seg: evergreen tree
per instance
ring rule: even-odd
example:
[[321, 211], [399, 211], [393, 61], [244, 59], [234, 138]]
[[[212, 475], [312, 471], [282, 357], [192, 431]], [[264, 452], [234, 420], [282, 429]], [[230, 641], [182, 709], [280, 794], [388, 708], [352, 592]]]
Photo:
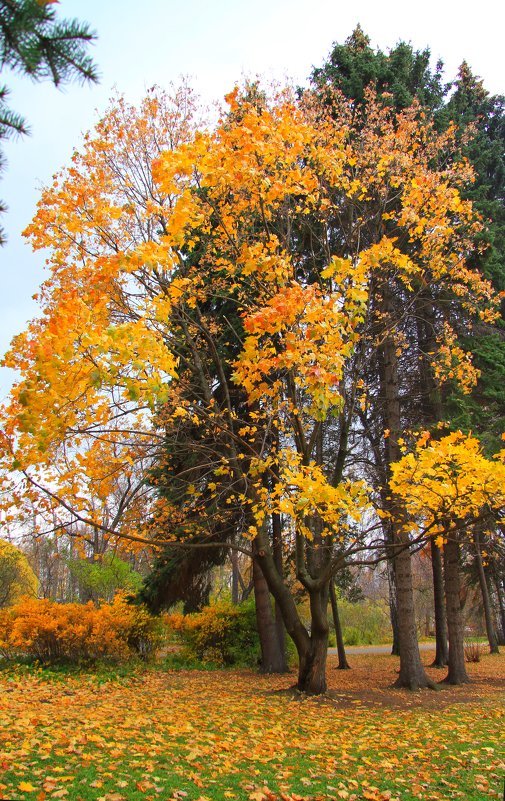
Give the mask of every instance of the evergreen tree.
[[[51, 1], [33, 0], [0, 0], [0, 71], [6, 68], [29, 76], [36, 81], [49, 79], [57, 86], [74, 78], [84, 81], [97, 81], [98, 73], [92, 60], [85, 52], [86, 45], [96, 38], [87, 25], [74, 20], [58, 20]], [[26, 134], [28, 130], [25, 119], [7, 106], [8, 88], [0, 85], [0, 141], [18, 134]], [[0, 150], [0, 171], [5, 165], [5, 160]], [[0, 228], [0, 243], [4, 241], [3, 232]], [[5, 211], [5, 207], [0, 204], [0, 211]]]
[[[446, 284], [441, 294], [436, 287], [436, 280], [428, 280], [425, 285], [416, 286], [412, 318], [406, 312], [405, 298], [394, 281], [376, 287], [382, 295], [381, 315], [386, 313], [400, 326], [408, 346], [404, 355], [396, 349], [393, 337], [385, 338], [370, 359], [374, 401], [370, 408], [370, 418], [383, 430], [409, 432], [419, 428], [434, 429], [443, 421], [451, 426], [486, 433], [488, 444], [496, 451], [505, 413], [505, 398], [502, 394], [505, 361], [501, 331], [498, 326], [469, 319], [469, 314], [453, 295], [451, 286]], [[335, 45], [326, 63], [312, 74], [313, 85], [335, 115], [344, 95], [351, 103], [355, 124], [362, 134], [367, 130], [375, 98], [396, 115], [416, 101], [419, 105], [419, 123], [429, 131], [430, 120], [439, 131], [447, 131], [450, 125], [456, 126], [458, 147], [450, 153], [441, 151], [432, 162], [432, 169], [443, 169], [446, 163], [457, 163], [463, 154], [475, 170], [476, 180], [463, 194], [489, 225], [473, 243], [473, 253], [466, 248], [468, 266], [491, 279], [498, 290], [503, 289], [503, 174], [503, 98], [491, 98], [464, 63], [454, 84], [442, 84], [442, 62], [431, 70], [429, 49], [420, 52], [401, 41], [388, 53], [370, 48], [370, 41], [359, 25], [343, 45]], [[449, 323], [481, 372], [481, 381], [471, 396], [450, 385], [440, 389], [433, 368], [433, 355], [437, 350], [444, 321]], [[383, 448], [374, 446], [365, 420], [365, 434], [369, 439], [377, 469], [377, 485], [387, 487], [390, 464], [400, 458], [394, 436], [387, 437]], [[395, 556], [393, 598], [397, 597], [400, 629], [409, 609], [407, 587], [404, 601], [399, 598], [400, 578], [408, 573], [408, 554], [400, 553]], [[446, 568], [458, 580], [458, 553], [456, 548]], [[402, 243], [400, 236], [396, 243], [415, 258], [416, 246], [411, 239]]]
[[370, 40], [359, 24], [343, 45], [335, 44], [325, 64], [320, 68], [314, 69], [311, 77], [312, 83], [322, 91], [337, 89], [356, 103], [357, 108], [361, 108], [365, 102], [365, 90], [369, 88], [397, 111], [407, 109], [416, 98], [424, 107], [434, 110], [441, 107], [449, 87], [442, 82], [443, 63], [439, 60], [433, 72], [430, 65], [431, 50], [415, 51], [409, 43], [400, 42], [387, 54], [380, 49], [374, 50], [370, 45]]
[[[473, 75], [465, 60], [459, 69], [454, 91], [443, 112], [446, 119], [454, 122], [460, 130], [462, 154], [469, 160], [475, 170], [475, 181], [464, 191], [464, 196], [472, 201], [484, 224], [471, 266], [478, 269], [491, 281], [498, 292], [505, 291], [505, 96], [499, 95], [491, 96], [484, 87], [482, 80]], [[462, 337], [462, 344], [471, 353], [475, 364], [481, 372], [480, 381], [469, 397], [453, 391], [446, 399], [446, 413], [454, 427], [473, 431], [478, 434], [489, 453], [500, 449], [505, 416], [505, 327], [502, 321], [493, 326], [481, 324], [474, 331], [472, 337]], [[502, 307], [502, 320], [505, 318], [505, 307]]]

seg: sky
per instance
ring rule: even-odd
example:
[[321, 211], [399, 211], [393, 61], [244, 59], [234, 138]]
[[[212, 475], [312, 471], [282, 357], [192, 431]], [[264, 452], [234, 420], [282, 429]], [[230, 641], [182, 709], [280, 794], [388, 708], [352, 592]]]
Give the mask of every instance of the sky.
[[[443, 59], [447, 81], [454, 78], [464, 58], [491, 93], [505, 93], [505, 77], [502, 58], [505, 5], [497, 0], [480, 0], [479, 4], [448, 0], [425, 0], [420, 4], [399, 0], [345, 0], [211, 0], [73, 0], [59, 0], [58, 16], [86, 21], [99, 37], [90, 51], [100, 71], [99, 85], [70, 84], [61, 90], [48, 83], [33, 83], [27, 78], [3, 72], [0, 81], [10, 88], [9, 106], [25, 117], [31, 128], [31, 135], [2, 145], [9, 164], [0, 181], [0, 198], [10, 207], [2, 222], [8, 236], [8, 244], [0, 249], [0, 355], [6, 351], [13, 336], [24, 329], [28, 320], [37, 315], [37, 303], [32, 299], [44, 277], [44, 253], [33, 253], [21, 233], [34, 215], [41, 188], [50, 182], [52, 175], [68, 163], [72, 153], [105, 110], [112, 94], [119, 91], [131, 102], [139, 102], [147, 89], [155, 84], [166, 89], [186, 76], [207, 105], [220, 99], [245, 77], [305, 84], [313, 67], [322, 65], [335, 42], [343, 43], [359, 22], [374, 46], [386, 50], [401, 40], [410, 42], [415, 49], [430, 48], [434, 62]], [[11, 370], [0, 368], [0, 400], [6, 396], [14, 376]]]

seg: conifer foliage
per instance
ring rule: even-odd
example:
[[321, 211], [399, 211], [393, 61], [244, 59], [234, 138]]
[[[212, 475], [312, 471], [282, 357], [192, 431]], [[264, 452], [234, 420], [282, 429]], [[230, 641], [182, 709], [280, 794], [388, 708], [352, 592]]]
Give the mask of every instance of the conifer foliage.
[[[96, 38], [87, 25], [75, 20], [59, 20], [53, 5], [55, 0], [0, 0], [0, 72], [6, 68], [28, 76], [36, 81], [48, 79], [57, 86], [70, 80], [95, 81], [99, 78], [97, 70], [91, 58], [86, 52], [86, 46]], [[28, 127], [23, 117], [7, 106], [8, 89], [4, 84], [0, 89], [0, 140], [28, 132]], [[0, 168], [3, 160], [0, 152]], [[0, 230], [0, 242], [3, 237]]]

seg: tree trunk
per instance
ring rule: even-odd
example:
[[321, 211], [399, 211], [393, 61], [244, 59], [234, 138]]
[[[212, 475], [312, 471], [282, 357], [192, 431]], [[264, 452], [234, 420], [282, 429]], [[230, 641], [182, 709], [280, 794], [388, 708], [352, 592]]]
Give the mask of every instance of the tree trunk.
[[330, 599], [331, 603], [333, 620], [335, 629], [337, 650], [339, 663], [337, 668], [341, 670], [350, 669], [346, 656], [340, 618], [339, 614], [334, 582], [332, 578], [330, 582]]
[[387, 572], [389, 592], [389, 603], [390, 619], [392, 631], [392, 642], [391, 655], [400, 656], [399, 635], [398, 612], [398, 605], [396, 579], [393, 561], [388, 558], [387, 561]]
[[486, 629], [490, 649], [490, 653], [495, 654], [499, 654], [498, 641], [496, 633], [495, 623], [491, 603], [487, 581], [482, 560], [480, 533], [476, 525], [474, 535], [475, 553], [484, 612]]
[[309, 590], [312, 628], [311, 633], [309, 647], [299, 652], [299, 669], [297, 686], [300, 691], [312, 695], [324, 694], [327, 688], [326, 679], [326, 665], [327, 661], [329, 628], [327, 614], [329, 587], [329, 581], [322, 590]]
[[257, 625], [261, 649], [261, 664], [260, 669], [262, 673], [283, 673], [286, 669], [285, 660], [279, 645], [276, 626], [271, 603], [269, 589], [261, 568], [256, 559], [253, 559], [253, 574]]
[[[277, 571], [282, 578], [283, 574], [282, 536], [280, 514], [274, 513], [272, 516], [272, 543], [273, 557]], [[275, 598], [274, 608], [277, 637], [284, 667], [283, 672], [288, 672], [288, 663], [286, 647], [286, 631], [279, 602]]]
[[398, 600], [399, 625], [400, 669], [395, 686], [416, 690], [423, 688], [435, 688], [435, 683], [427, 676], [421, 661], [417, 637], [417, 628], [415, 614], [410, 551], [403, 540], [402, 544], [404, 548], [395, 555], [395, 566]]
[[500, 645], [505, 645], [505, 602], [503, 588], [500, 584], [500, 579], [495, 570], [493, 568], [493, 580], [496, 590], [500, 614], [501, 630], [501, 634]]
[[461, 611], [460, 590], [459, 559], [459, 543], [454, 533], [447, 540], [444, 546], [444, 580], [446, 603], [449, 645], [448, 664], [448, 676], [444, 679], [447, 683], [457, 685], [469, 682], [469, 678], [466, 671], [464, 649], [463, 624]]
[[[396, 686], [416, 689], [435, 686], [426, 674], [421, 661], [417, 639], [417, 629], [415, 613], [410, 549], [408, 547], [408, 536], [397, 530], [393, 522], [387, 544], [393, 544], [394, 564], [397, 594], [400, 671]], [[390, 433], [385, 440], [385, 477], [386, 485], [384, 489], [386, 497], [384, 501], [385, 510], [393, 512], [393, 517], [398, 517], [398, 510], [391, 501], [387, 499], [387, 490], [392, 464], [402, 456], [398, 440], [401, 433], [401, 421], [399, 391], [398, 360], [395, 340], [391, 335], [383, 342], [379, 352], [379, 366], [381, 391], [384, 401], [384, 424]], [[388, 316], [393, 313], [393, 302], [389, 288], [385, 287], [384, 293], [383, 310]]]
[[326, 668], [328, 637], [328, 624], [326, 610], [328, 599], [328, 585], [324, 590], [310, 593], [312, 628], [310, 635], [301, 620], [291, 591], [285, 584], [276, 567], [269, 544], [264, 532], [259, 532], [254, 542], [256, 557], [262, 569], [274, 598], [279, 602], [287, 632], [295, 644], [299, 660], [298, 689], [309, 694], [320, 694], [326, 692]]
[[328, 631], [325, 633], [318, 633], [312, 632], [310, 640], [310, 646], [305, 653], [299, 655], [299, 667], [297, 689], [309, 695], [317, 695], [325, 693], [327, 688], [326, 679], [326, 669], [328, 645]]
[[448, 663], [448, 645], [447, 622], [445, 607], [444, 582], [443, 575], [442, 558], [440, 549], [436, 544], [433, 538], [431, 538], [430, 545], [433, 582], [435, 625], [436, 649], [435, 659], [431, 666], [438, 667], [445, 667]]
[[232, 571], [231, 594], [231, 600], [232, 604], [237, 605], [239, 601], [239, 574], [238, 557], [238, 553], [233, 547], [230, 551], [230, 555]]

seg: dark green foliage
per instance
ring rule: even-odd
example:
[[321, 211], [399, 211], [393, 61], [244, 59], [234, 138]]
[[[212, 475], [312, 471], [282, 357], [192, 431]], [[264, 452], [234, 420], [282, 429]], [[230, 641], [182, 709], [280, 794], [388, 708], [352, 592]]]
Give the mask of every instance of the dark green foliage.
[[505, 290], [505, 97], [501, 95], [492, 96], [485, 90], [482, 80], [473, 75], [467, 63], [463, 62], [454, 85], [455, 89], [444, 110], [444, 115], [457, 124], [462, 135], [470, 125], [470, 137], [462, 143], [462, 153], [471, 163], [475, 171], [475, 182], [465, 190], [465, 196], [472, 200], [487, 227], [480, 239], [486, 246], [486, 250], [475, 258], [475, 264], [494, 284], [499, 291]]
[[442, 81], [442, 62], [438, 62], [434, 71], [430, 67], [430, 52], [428, 48], [422, 51], [415, 51], [410, 44], [401, 41], [387, 54], [379, 49], [375, 50], [370, 47], [370, 40], [359, 24], [343, 45], [335, 44], [332, 51], [323, 67], [315, 69], [312, 74], [312, 83], [324, 92], [324, 87], [337, 89], [355, 102], [357, 107], [362, 106], [365, 100], [365, 89], [370, 88], [378, 96], [391, 95], [383, 99], [385, 103], [392, 106], [397, 111], [408, 108], [416, 98], [423, 106], [433, 110], [439, 108], [442, 104], [448, 88]]
[[210, 571], [213, 566], [223, 563], [226, 553], [226, 548], [203, 548], [191, 547], [204, 538], [195, 537], [186, 547], [176, 544], [167, 546], [157, 557], [151, 572], [146, 578], [138, 595], [138, 600], [146, 605], [152, 613], [157, 613], [164, 609], [169, 609], [178, 602], [183, 601], [185, 613], [196, 612], [209, 603], [210, 587]]
[[186, 658], [195, 659], [203, 663], [208, 662], [224, 665], [230, 665], [257, 667], [260, 662], [261, 652], [256, 623], [256, 613], [254, 601], [251, 599], [238, 606], [226, 602], [222, 602], [207, 606], [199, 613], [193, 614], [181, 620], [178, 616], [176, 626], [179, 637], [184, 647], [183, 653]]
[[503, 444], [501, 438], [504, 429], [505, 409], [505, 332], [502, 327], [493, 329], [490, 326], [487, 330], [479, 331], [475, 336], [464, 338], [462, 344], [472, 351], [474, 364], [482, 371], [477, 387], [469, 397], [455, 390], [447, 396], [445, 406], [452, 428], [471, 431], [478, 435], [487, 454], [490, 455], [500, 450]]
[[[97, 81], [98, 73], [92, 60], [86, 53], [86, 46], [96, 38], [87, 25], [74, 20], [58, 20], [53, 5], [35, 0], [0, 0], [0, 71], [5, 68], [27, 75], [37, 81], [49, 79], [57, 86], [74, 78], [84, 81]], [[0, 140], [29, 132], [24, 119], [7, 106], [8, 88], [4, 86], [0, 88]], [[4, 165], [4, 159], [0, 152], [0, 171]], [[4, 239], [0, 228], [0, 244]], [[6, 210], [0, 204], [0, 211]]]
[[0, 0], [0, 68], [6, 66], [39, 80], [49, 78], [56, 85], [74, 77], [84, 80], [97, 80], [97, 72], [92, 60], [85, 52], [84, 46], [96, 37], [86, 25], [74, 20], [58, 20], [53, 5], [33, 0]]

